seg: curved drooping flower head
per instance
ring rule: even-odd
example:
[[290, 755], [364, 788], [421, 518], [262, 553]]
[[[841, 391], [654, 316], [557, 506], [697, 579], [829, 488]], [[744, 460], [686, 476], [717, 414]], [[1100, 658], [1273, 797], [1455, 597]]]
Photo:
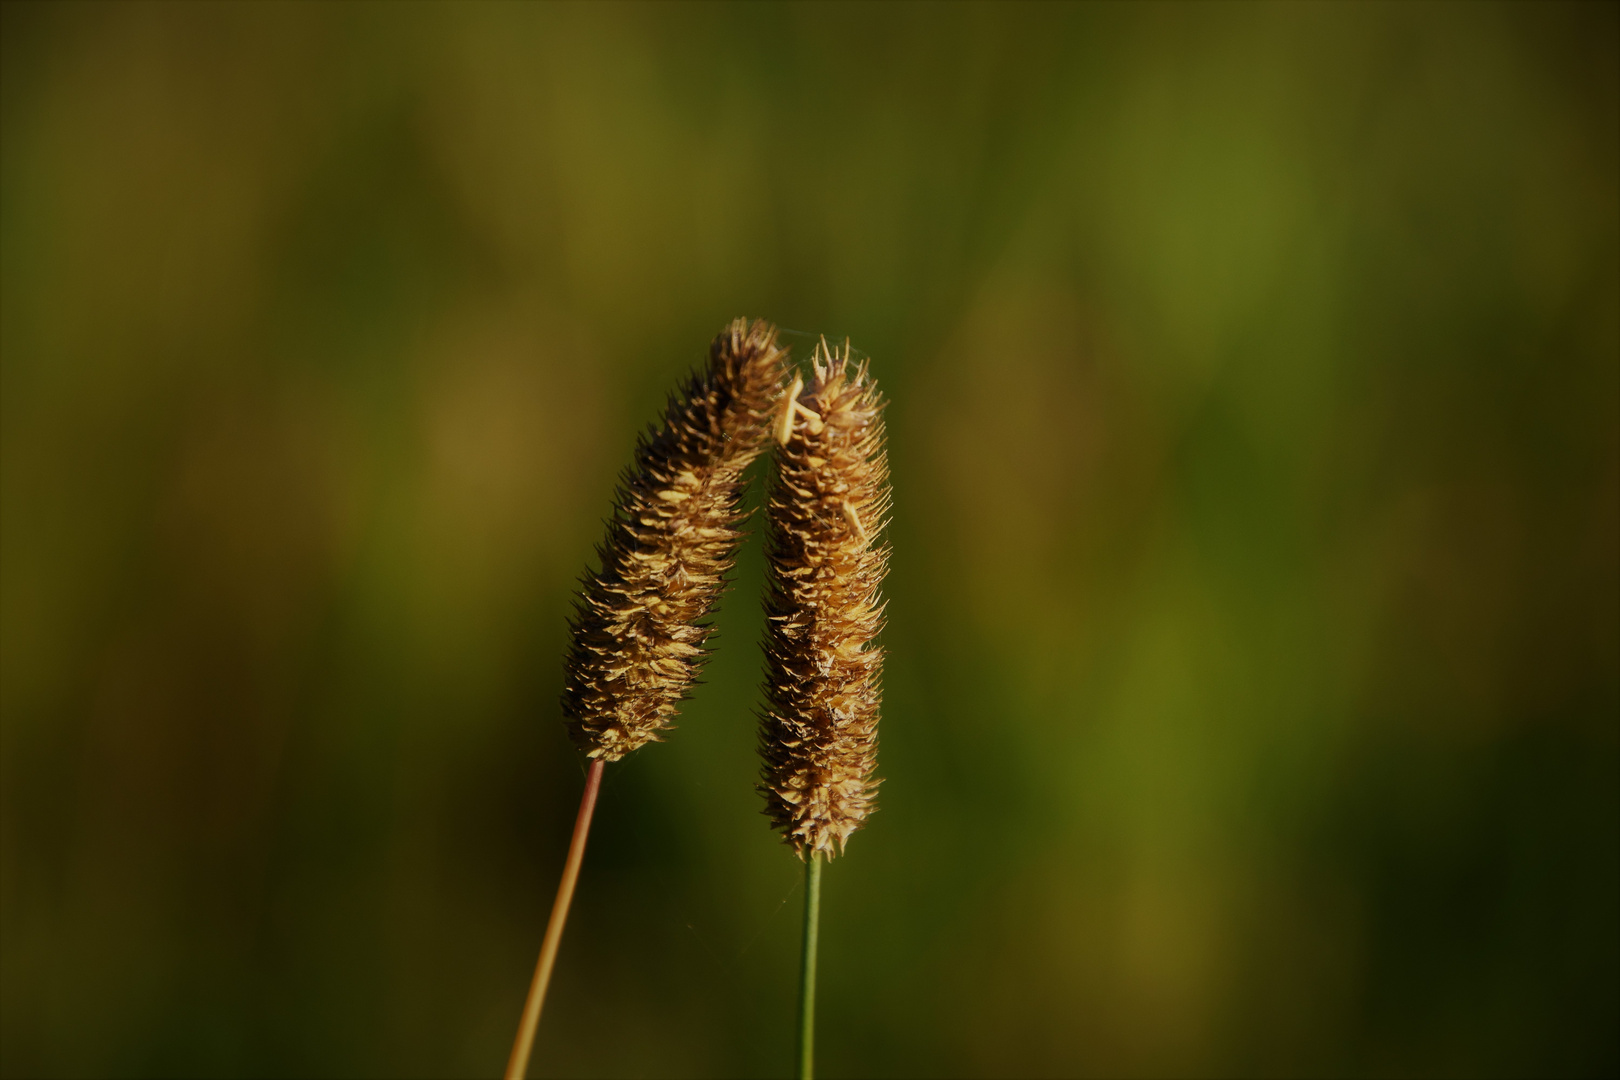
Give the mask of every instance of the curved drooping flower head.
[[633, 462], [622, 477], [604, 541], [596, 548], [600, 569], [585, 575], [575, 609], [562, 705], [573, 742], [590, 757], [613, 761], [661, 736], [701, 670], [710, 629], [703, 621], [717, 604], [742, 536], [744, 471], [767, 444], [788, 353], [777, 343], [777, 329], [766, 322], [737, 319], [712, 342], [707, 368], [693, 374], [668, 403], [662, 421], [639, 438]]

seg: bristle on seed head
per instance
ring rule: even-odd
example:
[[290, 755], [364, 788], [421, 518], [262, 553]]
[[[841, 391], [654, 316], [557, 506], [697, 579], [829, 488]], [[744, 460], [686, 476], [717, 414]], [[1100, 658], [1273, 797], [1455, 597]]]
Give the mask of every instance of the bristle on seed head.
[[767, 501], [766, 704], [761, 713], [762, 790], [769, 819], [801, 856], [834, 857], [875, 808], [877, 731], [880, 708], [882, 650], [873, 643], [884, 622], [880, 588], [890, 551], [879, 539], [889, 517], [890, 499], [881, 398], [864, 363], [852, 365], [847, 341], [841, 354], [821, 342], [812, 360], [812, 380], [796, 395], [785, 395], [777, 421], [774, 483]]
[[717, 603], [741, 538], [744, 470], [769, 441], [787, 358], [773, 325], [737, 319], [712, 341], [706, 368], [693, 374], [670, 400], [661, 423], [640, 436], [632, 464], [623, 475], [605, 539], [596, 549], [601, 569], [585, 574], [575, 608], [562, 703], [571, 738], [590, 757], [613, 761], [661, 736], [702, 668], [710, 627], [702, 623]]

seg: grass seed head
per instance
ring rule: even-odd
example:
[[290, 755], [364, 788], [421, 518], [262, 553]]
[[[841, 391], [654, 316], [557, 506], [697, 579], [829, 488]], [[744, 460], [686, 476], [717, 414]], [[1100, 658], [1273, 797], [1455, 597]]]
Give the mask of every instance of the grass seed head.
[[772, 824], [801, 855], [835, 856], [875, 807], [877, 730], [880, 708], [882, 650], [873, 643], [884, 622], [880, 586], [890, 551], [879, 539], [890, 513], [890, 492], [884, 443], [883, 402], [864, 364], [851, 365], [847, 342], [841, 356], [822, 343], [812, 360], [812, 381], [785, 396], [774, 426], [778, 441], [773, 487], [767, 502], [766, 705], [761, 714], [762, 789]]
[[707, 368], [693, 374], [669, 401], [662, 420], [639, 438], [632, 465], [623, 474], [605, 539], [597, 548], [600, 570], [586, 573], [575, 608], [562, 703], [571, 738], [590, 757], [613, 761], [661, 736], [701, 670], [710, 627], [702, 623], [717, 603], [735, 556], [745, 515], [740, 508], [745, 469], [768, 442], [782, 388], [786, 351], [777, 344], [777, 329], [766, 322], [737, 319], [712, 342]]

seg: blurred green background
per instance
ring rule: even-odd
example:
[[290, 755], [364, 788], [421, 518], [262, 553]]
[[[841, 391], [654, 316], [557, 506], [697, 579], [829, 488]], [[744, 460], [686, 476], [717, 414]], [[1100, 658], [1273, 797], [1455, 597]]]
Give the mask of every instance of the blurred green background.
[[[1613, 1075], [1620, 1066], [1620, 124], [1617, 6], [384, 6], [4, 4], [0, 120], [0, 1071], [9, 1076], [479, 1076], [503, 1068], [582, 785], [558, 712], [566, 610], [636, 433], [726, 320], [743, 313], [854, 341], [886, 390], [896, 501], [880, 812], [826, 875], [819, 1063], [834, 1076]], [[612, 768], [535, 1058], [537, 1075], [781, 1076], [790, 1070], [801, 871], [759, 814], [752, 710], [760, 671], [757, 537], [719, 617], [719, 651], [672, 739]]]

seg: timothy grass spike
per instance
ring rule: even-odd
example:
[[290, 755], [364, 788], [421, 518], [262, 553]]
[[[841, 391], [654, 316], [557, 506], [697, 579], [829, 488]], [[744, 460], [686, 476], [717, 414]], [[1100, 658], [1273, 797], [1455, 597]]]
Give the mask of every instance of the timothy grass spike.
[[744, 514], [740, 506], [745, 469], [770, 440], [786, 359], [773, 325], [737, 319], [712, 342], [706, 369], [692, 375], [669, 401], [662, 423], [639, 438], [633, 461], [622, 478], [604, 542], [597, 548], [600, 570], [585, 574], [572, 622], [573, 638], [565, 666], [564, 714], [573, 740], [592, 759], [567, 857], [505, 1074], [507, 1080], [523, 1080], [582, 861], [605, 764], [659, 737], [699, 673], [710, 629], [701, 622], [713, 610], [734, 560]]
[[788, 353], [777, 344], [777, 328], [765, 322], [736, 319], [712, 342], [707, 369], [694, 373], [668, 403], [663, 420], [639, 439], [633, 462], [622, 478], [606, 537], [597, 550], [600, 569], [585, 576], [572, 623], [573, 641], [567, 660], [563, 709], [572, 739], [589, 757], [612, 762], [661, 736], [700, 672], [711, 628], [702, 622], [716, 606], [741, 538], [744, 470], [770, 440]]
[[833, 858], [875, 807], [877, 730], [880, 708], [882, 651], [873, 641], [884, 623], [880, 588], [890, 549], [878, 539], [887, 522], [891, 506], [882, 414], [884, 403], [864, 363], [852, 365], [847, 341], [841, 355], [822, 342], [812, 360], [813, 379], [785, 403], [778, 421], [775, 480], [767, 502], [766, 705], [761, 714], [762, 785], [767, 815], [801, 857]]

